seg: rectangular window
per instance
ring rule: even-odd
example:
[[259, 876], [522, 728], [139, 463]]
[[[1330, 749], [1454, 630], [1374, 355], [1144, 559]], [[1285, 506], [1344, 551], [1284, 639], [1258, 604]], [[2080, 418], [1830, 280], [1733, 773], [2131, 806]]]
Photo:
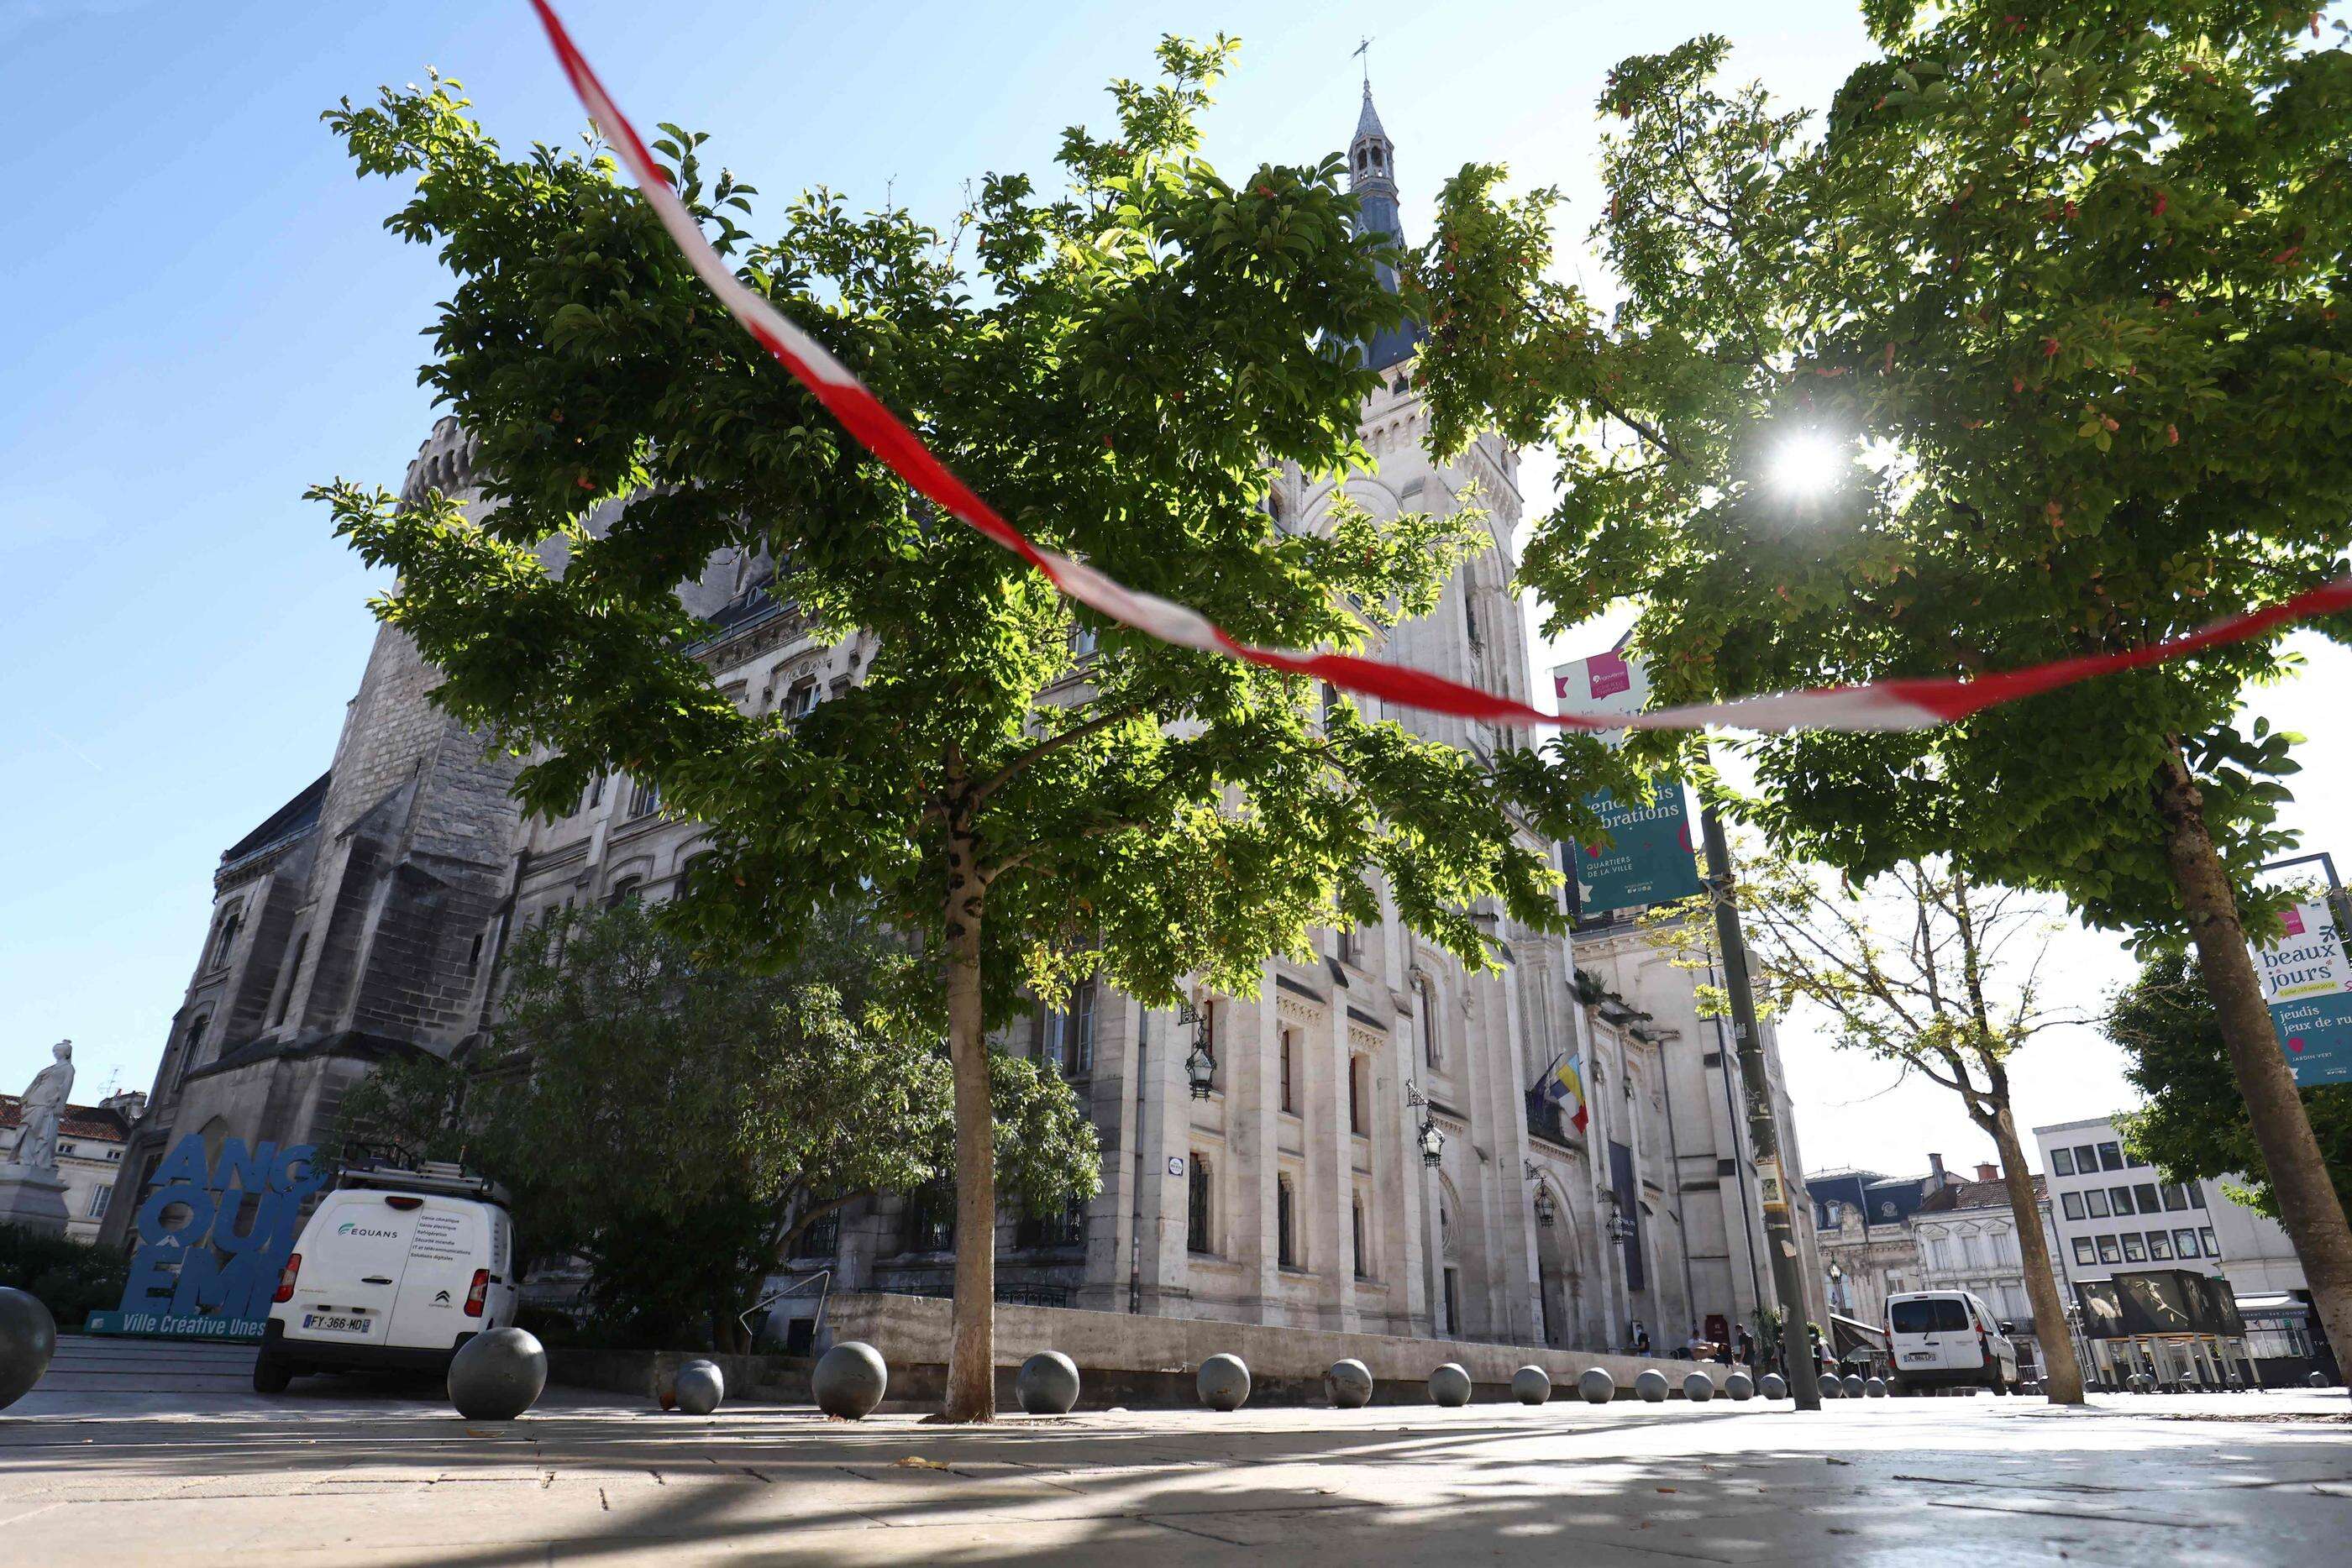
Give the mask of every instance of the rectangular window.
[[2201, 1180], [2188, 1184], [2188, 1192], [2192, 1207], [2201, 1209], [2207, 1207], [2207, 1202]]
[[2146, 1237], [2149, 1256], [2152, 1260], [2170, 1260], [2174, 1256], [2168, 1233], [2163, 1230], [2150, 1230]]
[[1352, 1134], [1361, 1135], [1367, 1132], [1361, 1088], [1363, 1058], [1352, 1055], [1349, 1058], [1349, 1127]]
[[1282, 1112], [1295, 1113], [1297, 1110], [1295, 1092], [1295, 1030], [1286, 1027], [1279, 1030], [1279, 1107]]
[[2214, 1231], [2209, 1228], [2200, 1228], [2199, 1236], [2206, 1256], [2219, 1260], [2221, 1255]]
[[2118, 1143], [2107, 1142], [2097, 1145], [2101, 1168], [2108, 1172], [2125, 1168]]
[[2147, 1250], [2140, 1233], [2126, 1233], [2121, 1239], [2126, 1261], [2139, 1262], [2147, 1261]]
[[2053, 1174], [2070, 1176], [2075, 1174], [2072, 1153], [2068, 1148], [2061, 1147], [2052, 1151], [2051, 1162]]
[[2151, 1183], [2136, 1184], [2133, 1188], [2138, 1210], [2141, 1214], [2151, 1214], [2159, 1212], [2160, 1203], [2156, 1185]]
[[2126, 1151], [2126, 1162], [2129, 1166], [2136, 1167], [2147, 1167], [2150, 1166], [2150, 1162], [2135, 1152]]
[[88, 1218], [100, 1218], [106, 1214], [110, 1200], [111, 1184], [93, 1188], [88, 1209]]
[[905, 1212], [901, 1245], [905, 1252], [944, 1252], [954, 1247], [956, 1199], [951, 1185], [937, 1184], [922, 1187], [909, 1197]]
[[831, 1259], [838, 1253], [840, 1230], [840, 1211], [836, 1209], [808, 1224], [794, 1241], [791, 1255], [796, 1259]]
[[2123, 1260], [2117, 1238], [2113, 1235], [2102, 1235], [2097, 1238], [2099, 1257], [2103, 1263], [2115, 1264]]
[[2194, 1259], [2200, 1256], [2197, 1233], [2194, 1229], [2181, 1228], [2174, 1231], [2173, 1236], [2177, 1256], [2181, 1259]]
[[1066, 1066], [1072, 1076], [1088, 1075], [1094, 1064], [1097, 1009], [1097, 988], [1095, 980], [1090, 977], [1076, 986], [1071, 1003], [1071, 1014], [1067, 1035]]
[[2085, 1210], [2080, 1192], [2068, 1191], [2061, 1194], [2062, 1207], [2065, 1218], [2078, 1220], [2085, 1218]]
[[2178, 1184], [2163, 1187], [2162, 1196], [2164, 1211], [2170, 1212], [2184, 1210], [2189, 1206], [2186, 1187]]
[[1295, 1243], [1295, 1200], [1293, 1185], [1287, 1174], [1277, 1176], [1277, 1263], [1282, 1268], [1294, 1268], [1297, 1267]]
[[1948, 1297], [1919, 1297], [1893, 1302], [1889, 1309], [1890, 1324], [1895, 1334], [1911, 1335], [1965, 1331], [1969, 1326], [1969, 1313], [1961, 1301]]
[[1188, 1191], [1188, 1251], [1198, 1254], [1211, 1253], [1210, 1172], [1206, 1157], [1195, 1150], [1191, 1155], [1190, 1176]]
[[2082, 1265], [2095, 1265], [2097, 1260], [2094, 1243], [2089, 1237], [2076, 1237], [2073, 1242], [2075, 1261]]
[[2085, 1189], [2084, 1197], [2089, 1214], [2093, 1217], [2108, 1217], [2110, 1210], [2107, 1195], [2104, 1190], [2097, 1188]]
[[2108, 1188], [2114, 1213], [2119, 1215], [2128, 1215], [2134, 1212], [2132, 1189], [2126, 1186], [2117, 1186]]
[[2098, 1169], [2095, 1147], [2089, 1145], [2073, 1146], [2074, 1158], [2078, 1173], [2090, 1174]]
[[659, 808], [660, 795], [658, 785], [633, 779], [627, 811], [628, 819], [636, 820], [654, 813]]
[[1457, 1335], [1462, 1332], [1459, 1301], [1459, 1277], [1457, 1268], [1448, 1267], [1443, 1270], [1443, 1301], [1445, 1320], [1444, 1332], [1451, 1335]]
[[1365, 1219], [1363, 1199], [1359, 1196], [1352, 1200], [1351, 1218], [1352, 1269], [1355, 1279], [1361, 1280], [1368, 1277], [1365, 1258]]

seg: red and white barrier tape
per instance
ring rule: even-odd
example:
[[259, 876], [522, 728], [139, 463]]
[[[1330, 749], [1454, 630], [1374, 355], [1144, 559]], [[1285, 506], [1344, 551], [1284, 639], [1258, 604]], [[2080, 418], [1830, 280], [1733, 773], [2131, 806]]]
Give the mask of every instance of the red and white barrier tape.
[[2197, 632], [2126, 653], [2073, 659], [1971, 679], [1897, 679], [1867, 685], [1813, 689], [1624, 715], [1568, 706], [1556, 715], [1412, 668], [1344, 653], [1308, 653], [1243, 644], [1193, 610], [1129, 588], [1083, 562], [1037, 547], [963, 483], [846, 368], [737, 278], [671, 188], [635, 130], [607, 93], [547, 0], [531, 0], [556, 54], [584, 106], [697, 275], [742, 326], [861, 442], [919, 493], [1040, 570], [1067, 597], [1168, 643], [1217, 653], [1409, 707], [1525, 727], [1688, 729], [1714, 726], [1757, 730], [1904, 730], [1927, 727], [2098, 675], [2151, 664], [2245, 639], [2295, 620], [2352, 608], [2352, 577], [2341, 579], [2263, 611], [2221, 621]]

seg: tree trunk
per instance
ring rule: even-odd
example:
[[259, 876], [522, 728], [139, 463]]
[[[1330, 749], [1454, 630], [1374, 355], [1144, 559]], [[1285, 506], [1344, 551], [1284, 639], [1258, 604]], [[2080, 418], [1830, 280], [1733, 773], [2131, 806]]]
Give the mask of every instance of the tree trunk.
[[959, 831], [950, 837], [945, 967], [956, 1134], [956, 1249], [951, 1347], [943, 1419], [957, 1423], [992, 1422], [995, 1415], [992, 1320], [995, 1206], [993, 1185], [992, 1112], [980, 965], [983, 890], [975, 873], [970, 835]]
[[2079, 1405], [2085, 1403], [2084, 1380], [2053, 1268], [2045, 1228], [2010, 1104], [2004, 1097], [1997, 1105], [1994, 1124], [1988, 1129], [1994, 1137], [2020, 1243], [2025, 1281], [2042, 1363], [2041, 1381], [2051, 1404]]
[[2263, 999], [2235, 899], [2205, 822], [2202, 800], [2176, 742], [2167, 756], [2156, 791], [2173, 881], [2182, 902], [2209, 993], [2284, 1228], [2293, 1242], [2326, 1335], [2341, 1359], [2352, 1344], [2352, 1236]]

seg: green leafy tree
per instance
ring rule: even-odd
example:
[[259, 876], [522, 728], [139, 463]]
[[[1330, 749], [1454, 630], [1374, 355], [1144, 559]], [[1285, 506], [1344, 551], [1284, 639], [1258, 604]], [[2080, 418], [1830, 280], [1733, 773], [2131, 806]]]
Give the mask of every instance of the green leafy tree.
[[[2150, 956], [2133, 982], [2113, 998], [2103, 1026], [2109, 1038], [2126, 1053], [2126, 1079], [2146, 1097], [2143, 1108], [2118, 1119], [2131, 1153], [2159, 1167], [2169, 1183], [2231, 1177], [2232, 1195], [2273, 1219], [2281, 1214], [2275, 1193], [2261, 1173], [2263, 1158], [2242, 1101], [2238, 1096], [2217, 1016], [2192, 956], [2172, 950]], [[2352, 1207], [2352, 1084], [2305, 1087], [2300, 1093], [2338, 1200]]]
[[[351, 1092], [342, 1113], [348, 1136], [401, 1144], [427, 1157], [459, 1159], [510, 1188], [520, 1243], [537, 1260], [576, 1255], [588, 1263], [590, 1301], [608, 1327], [629, 1338], [675, 1344], [704, 1323], [719, 1349], [743, 1349], [740, 1313], [805, 1228], [855, 1199], [943, 1182], [954, 1166], [952, 1086], [938, 993], [920, 962], [851, 907], [827, 908], [781, 967], [755, 970], [723, 957], [634, 902], [603, 913], [558, 912], [518, 938], [491, 1040], [459, 1063], [423, 1058], [391, 1065]], [[1022, 1201], [1044, 1208], [1097, 1190], [1099, 1158], [1095, 1134], [1066, 1083], [1025, 1061], [1003, 1059], [991, 1073], [999, 1179]]]
[[[2047, 910], [2014, 890], [1977, 884], [1948, 863], [1906, 862], [1861, 883], [1769, 851], [1748, 856], [1733, 894], [1747, 936], [1759, 1015], [1781, 1013], [1802, 1002], [1826, 1013], [1840, 1047], [1897, 1064], [1958, 1096], [1970, 1119], [1996, 1145], [2052, 1401], [2081, 1405], [2084, 1391], [2037, 1197], [2013, 1113], [2009, 1062], [2036, 1034], [2082, 1019], [2044, 1004], [2041, 978], [2052, 928]], [[1714, 967], [1711, 890], [1654, 909], [1643, 917], [1651, 941], [1687, 969]], [[1727, 1016], [1730, 1000], [1721, 987], [1702, 986], [1701, 1009]]]
[[[446, 674], [436, 701], [536, 758], [518, 787], [535, 808], [565, 808], [597, 771], [625, 768], [712, 831], [716, 871], [685, 912], [702, 929], [788, 953], [818, 904], [863, 887], [937, 965], [956, 1074], [958, 1240], [948, 1418], [992, 1417], [994, 1170], [986, 1035], [1028, 992], [1050, 998], [1087, 970], [1157, 1006], [1191, 977], [1247, 995], [1270, 954], [1306, 954], [1310, 926], [1371, 921], [1381, 905], [1474, 965], [1493, 962], [1474, 915], [1497, 904], [1524, 924], [1554, 925], [1553, 875], [1537, 841], [1592, 830], [1577, 799], [1601, 768], [1585, 744], [1477, 760], [1267, 671], [1159, 644], [1073, 609], [1016, 559], [913, 498], [719, 310], [598, 150], [504, 157], [446, 83], [329, 113], [361, 172], [415, 182], [391, 230], [437, 249], [455, 277], [424, 376], [478, 441], [490, 505], [474, 518], [437, 496], [404, 508], [383, 492], [341, 483], [323, 490], [353, 548], [402, 577], [378, 605]], [[989, 176], [951, 237], [896, 209], [856, 214], [824, 190], [790, 203], [771, 238], [752, 238], [748, 185], [706, 170], [702, 138], [665, 127], [677, 188], [744, 278], [850, 366], [1028, 535], [1262, 643], [1356, 650], [1433, 606], [1473, 520], [1336, 513], [1328, 529], [1276, 529], [1264, 507], [1271, 462], [1326, 476], [1365, 463], [1358, 411], [1376, 382], [1349, 347], [1403, 317], [1374, 267], [1390, 242], [1356, 232], [1338, 157], [1225, 181], [1199, 156], [1196, 118], [1233, 46], [1168, 40], [1158, 83], [1116, 82], [1117, 131], [1065, 135], [1058, 193], [1015, 173]], [[856, 687], [796, 721], [742, 714], [715, 689], [672, 586], [730, 546], [774, 562], [773, 591], [836, 637], [865, 628], [880, 644]], [[592, 507], [625, 497], [618, 522], [591, 528]]]
[[[1906, 676], [1959, 676], [2142, 648], [2228, 613], [2266, 606], [2341, 573], [2352, 499], [2352, 322], [2343, 319], [2343, 260], [2352, 235], [2352, 53], [2306, 31], [2307, 10], [2214, 0], [1970, 0], [1929, 10], [1878, 0], [1865, 8], [1882, 54], [1849, 75], [1820, 135], [1757, 89], [1717, 84], [1727, 47], [1714, 37], [1620, 65], [1606, 88], [1608, 208], [1593, 232], [1624, 298], [1612, 317], [1552, 277], [1549, 200], [1507, 198], [1492, 168], [1459, 177], [1422, 271], [1435, 334], [1423, 383], [1456, 430], [1487, 420], [1560, 451], [1566, 490], [1526, 551], [1524, 573], [1567, 626], [1626, 595], [1642, 605], [1633, 637], [1663, 702]], [[2352, 1334], [2352, 1237], [2273, 1032], [2247, 948], [2274, 918], [2251, 876], [2280, 846], [2287, 739], [2239, 720], [2242, 694], [2292, 662], [2273, 641], [2035, 696], [1930, 732], [1772, 737], [1748, 746], [1760, 788], [1745, 812], [1782, 848], [1863, 877], [1946, 854], [1972, 880], [2059, 892], [2084, 918], [2156, 944], [2193, 944], [2262, 1158], [2332, 1337]]]

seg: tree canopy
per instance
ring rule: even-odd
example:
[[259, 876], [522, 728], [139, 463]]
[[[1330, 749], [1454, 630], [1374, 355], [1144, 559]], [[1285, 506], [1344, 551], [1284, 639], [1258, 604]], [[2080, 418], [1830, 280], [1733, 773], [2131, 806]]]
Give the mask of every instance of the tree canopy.
[[[1880, 0], [1865, 8], [1879, 53], [1849, 73], [1822, 125], [1722, 78], [1729, 47], [1714, 37], [1619, 65], [1602, 94], [1608, 204], [1592, 231], [1620, 298], [1611, 309], [1554, 276], [1550, 193], [1507, 197], [1494, 167], [1458, 176], [1420, 270], [1433, 336], [1423, 383], [1451, 439], [1489, 422], [1560, 452], [1564, 490], [1527, 549], [1524, 573], [1565, 627], [1625, 597], [1639, 606], [1631, 638], [1663, 703], [1912, 676], [1966, 676], [2143, 647], [2231, 613], [2266, 607], [2342, 574], [2352, 505], [2352, 328], [2342, 298], [2352, 229], [2352, 54], [2307, 9], [2236, 0], [1969, 0], [1932, 7]], [[1742, 743], [1759, 782], [1739, 811], [1785, 849], [1863, 877], [1943, 855], [1974, 880], [2058, 892], [2085, 919], [2158, 946], [2193, 941], [2287, 1223], [2332, 1333], [2352, 1338], [2352, 1241], [2263, 1009], [2246, 946], [2274, 916], [2252, 873], [2292, 840], [2277, 822], [2290, 741], [2239, 716], [2246, 689], [2290, 667], [2275, 637], [2063, 689], [1911, 734], [1782, 734]], [[1696, 740], [1635, 741], [1648, 758], [1693, 766]], [[2352, 616], [2318, 623], [2341, 640]]]
[[[376, 606], [446, 673], [436, 701], [534, 758], [519, 788], [535, 808], [566, 808], [592, 776], [616, 768], [658, 783], [667, 807], [709, 825], [716, 860], [683, 917], [782, 954], [824, 901], [869, 888], [894, 923], [942, 965], [960, 1103], [958, 1332], [949, 1408], [976, 1419], [992, 1413], [986, 1328], [992, 1268], [984, 1030], [1085, 969], [1161, 1005], [1191, 977], [1245, 995], [1271, 954], [1307, 954], [1308, 928], [1395, 915], [1476, 966], [1493, 962], [1479, 905], [1539, 927], [1558, 920], [1544, 840], [1591, 833], [1580, 795], [1606, 767], [1589, 741], [1473, 758], [1279, 674], [1158, 643], [1071, 607], [1011, 556], [918, 502], [721, 312], [598, 147], [507, 157], [440, 80], [327, 115], [361, 172], [415, 182], [391, 231], [436, 250], [455, 277], [422, 375], [478, 441], [488, 504], [472, 516], [439, 495], [409, 506], [349, 482], [320, 488], [353, 548], [402, 578]], [[1376, 379], [1353, 347], [1403, 316], [1375, 268], [1390, 241], [1357, 232], [1337, 156], [1224, 179], [1200, 156], [1197, 120], [1233, 47], [1166, 40], [1156, 83], [1115, 82], [1116, 129], [1066, 133], [1055, 182], [992, 173], [947, 232], [897, 208], [861, 213], [823, 189], [788, 203], [765, 238], [751, 232], [752, 188], [709, 162], [703, 137], [664, 127], [677, 189], [739, 272], [910, 421], [934, 450], [1030, 538], [1202, 612], [1252, 643], [1355, 650], [1429, 608], [1475, 531], [1472, 514], [1376, 518], [1342, 505], [1313, 529], [1278, 527], [1265, 506], [1272, 465], [1328, 477], [1368, 464], [1358, 418]], [[772, 563], [772, 587], [835, 639], [869, 631], [880, 648], [855, 687], [797, 720], [739, 712], [693, 655], [699, 627], [671, 591], [722, 548]], [[626, 502], [608, 529], [590, 521], [606, 500]]]

